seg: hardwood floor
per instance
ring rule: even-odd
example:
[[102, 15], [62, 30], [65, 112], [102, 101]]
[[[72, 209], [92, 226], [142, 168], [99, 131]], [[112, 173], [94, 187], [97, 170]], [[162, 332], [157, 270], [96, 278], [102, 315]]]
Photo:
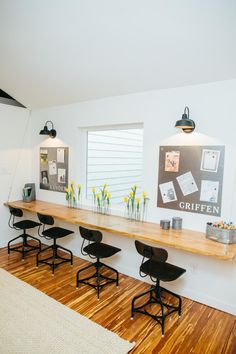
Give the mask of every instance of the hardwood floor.
[[20, 279], [30, 284], [58, 301], [119, 335], [123, 338], [136, 343], [135, 347], [130, 353], [135, 354], [149, 353], [158, 354], [236, 354], [236, 317], [192, 301], [183, 297], [183, 312], [182, 317], [179, 321], [177, 314], [174, 314], [166, 320], [165, 337], [161, 338], [161, 328], [150, 318], [140, 314], [135, 314], [134, 321], [130, 320], [131, 297], [148, 288], [149, 285], [127, 276], [120, 274], [120, 285], [118, 289], [113, 283], [102, 290], [100, 300], [97, 301], [94, 289], [82, 284], [77, 291], [75, 287], [75, 275], [78, 269], [89, 263], [75, 256], [73, 268], [68, 264], [61, 265], [55, 272], [55, 276], [51, 275], [50, 267], [42, 265], [36, 270], [35, 265], [35, 255], [28, 256], [25, 261], [21, 261], [21, 256], [13, 251], [8, 257], [6, 249], [0, 249], [0, 267], [5, 269]]

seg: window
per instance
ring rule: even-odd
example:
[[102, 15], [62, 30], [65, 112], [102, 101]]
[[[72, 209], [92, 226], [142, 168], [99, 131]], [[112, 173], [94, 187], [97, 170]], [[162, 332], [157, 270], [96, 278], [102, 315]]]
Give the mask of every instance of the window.
[[139, 124], [139, 126], [116, 129], [109, 128], [102, 130], [89, 130], [87, 133], [87, 198], [92, 200], [92, 187], [95, 187], [97, 191], [101, 187], [106, 183], [110, 192], [112, 205], [123, 203], [123, 197], [129, 194], [132, 186], [136, 184], [138, 189], [137, 192], [141, 193], [143, 168], [143, 128]]

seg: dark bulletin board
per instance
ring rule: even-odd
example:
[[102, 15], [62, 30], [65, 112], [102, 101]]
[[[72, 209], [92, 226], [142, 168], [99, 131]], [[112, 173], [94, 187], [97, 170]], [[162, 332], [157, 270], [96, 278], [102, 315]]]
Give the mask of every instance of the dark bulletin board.
[[40, 148], [40, 189], [61, 192], [65, 192], [65, 189], [68, 185], [68, 163], [69, 147], [46, 147], [44, 148]]
[[220, 145], [212, 146], [160, 146], [159, 155], [158, 195], [157, 204], [158, 207], [185, 211], [189, 212], [219, 216], [221, 215], [221, 207], [222, 193], [225, 147]]

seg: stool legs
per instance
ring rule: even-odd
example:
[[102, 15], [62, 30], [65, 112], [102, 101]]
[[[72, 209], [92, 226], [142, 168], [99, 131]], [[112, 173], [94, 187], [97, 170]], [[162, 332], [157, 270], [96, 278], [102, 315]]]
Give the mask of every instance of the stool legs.
[[165, 292], [166, 292], [175, 297], [179, 300], [178, 313], [179, 317], [181, 317], [182, 305], [182, 299], [178, 294], [174, 293], [167, 289], [165, 289], [163, 288]]
[[13, 249], [14, 248], [10, 248], [10, 246], [11, 242], [12, 242], [20, 238], [22, 238], [22, 235], [18, 236], [14, 238], [8, 242], [8, 253], [9, 255], [11, 250], [15, 250], [19, 247], [23, 247], [21, 246], [23, 245], [17, 246]]
[[[135, 318], [134, 317], [134, 313], [137, 312], [148, 316], [152, 318], [161, 325], [162, 332], [162, 336], [164, 336], [164, 332], [165, 318], [174, 312], [178, 312], [179, 317], [181, 316], [182, 300], [180, 296], [164, 288], [160, 287], [158, 280], [156, 285], [151, 287], [147, 290], [139, 294], [132, 299], [131, 308], [131, 319]], [[163, 302], [162, 298], [162, 292], [166, 292], [179, 300], [178, 306], [174, 306], [168, 303]], [[149, 312], [147, 310], [145, 307], [150, 304], [160, 304], [161, 315], [156, 315]], [[144, 296], [148, 295], [149, 293], [149, 298], [146, 302], [139, 306], [135, 307], [136, 300]], [[165, 308], [167, 309], [165, 313]]]
[[[97, 299], [101, 298], [100, 297], [100, 289], [105, 286], [111, 283], [115, 282], [117, 287], [119, 284], [119, 275], [118, 271], [111, 267], [103, 263], [98, 259], [97, 260], [97, 261], [79, 270], [76, 275], [76, 287], [78, 288], [80, 283], [88, 285], [95, 289], [97, 293]], [[115, 272], [116, 276], [115, 278], [111, 278], [101, 274], [101, 268], [104, 267], [114, 272]], [[92, 275], [82, 279], [80, 279], [80, 274], [86, 270], [93, 267], [95, 268], [95, 273]], [[95, 280], [95, 284], [90, 283], [89, 280], [93, 279], [94, 278]], [[104, 279], [106, 281], [102, 283], [101, 283]]]
[[[133, 297], [131, 305], [131, 319], [135, 318], [134, 317], [134, 312], [139, 312], [138, 310], [143, 308], [145, 306], [151, 302], [152, 298], [152, 292], [153, 292], [155, 288], [153, 285], [151, 288], [139, 294], [134, 297]], [[140, 298], [148, 294], [149, 294], [149, 298], [145, 303], [138, 307], [135, 307], [135, 301]]]
[[[22, 259], [23, 261], [28, 252], [32, 251], [37, 250], [41, 251], [41, 241], [38, 239], [30, 235], [26, 234], [26, 230], [24, 230], [23, 234], [14, 238], [8, 242], [8, 253], [9, 255], [11, 251], [14, 251], [22, 254]], [[15, 241], [20, 238], [22, 238], [22, 244], [17, 246], [12, 246], [11, 248], [11, 243]], [[38, 244], [37, 246], [31, 245], [28, 243], [28, 239], [32, 239], [38, 242]]]
[[[53, 240], [53, 245], [49, 246], [45, 248], [39, 252], [38, 253], [36, 257], [36, 266], [38, 269], [39, 264], [46, 264], [50, 266], [52, 270], [52, 274], [54, 274], [55, 268], [59, 266], [60, 264], [68, 262], [72, 265], [73, 265], [73, 255], [71, 251], [61, 246], [56, 244], [56, 239]], [[46, 251], [48, 250], [51, 249], [52, 251], [52, 256], [42, 259], [39, 259], [39, 256]], [[70, 258], [66, 258], [59, 255], [58, 253], [58, 249], [61, 250], [65, 251], [70, 254]], [[61, 260], [60, 262], [56, 262], [57, 260]]]

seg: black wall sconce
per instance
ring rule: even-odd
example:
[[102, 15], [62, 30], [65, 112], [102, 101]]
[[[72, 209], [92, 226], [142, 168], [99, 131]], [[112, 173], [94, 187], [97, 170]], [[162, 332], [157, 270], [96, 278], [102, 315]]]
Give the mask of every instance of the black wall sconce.
[[[54, 128], [53, 122], [51, 121], [46, 121], [45, 125], [44, 126], [43, 130], [40, 130], [40, 133], [38, 134], [43, 135], [47, 135], [51, 137], [51, 138], [55, 138], [56, 136], [56, 130]], [[51, 124], [51, 128], [49, 131], [48, 126], [49, 122]]]
[[195, 122], [193, 120], [189, 119], [189, 108], [186, 106], [184, 110], [184, 112], [181, 119], [176, 121], [175, 127], [178, 128], [182, 129], [185, 133], [190, 133], [194, 131], [195, 127]]

